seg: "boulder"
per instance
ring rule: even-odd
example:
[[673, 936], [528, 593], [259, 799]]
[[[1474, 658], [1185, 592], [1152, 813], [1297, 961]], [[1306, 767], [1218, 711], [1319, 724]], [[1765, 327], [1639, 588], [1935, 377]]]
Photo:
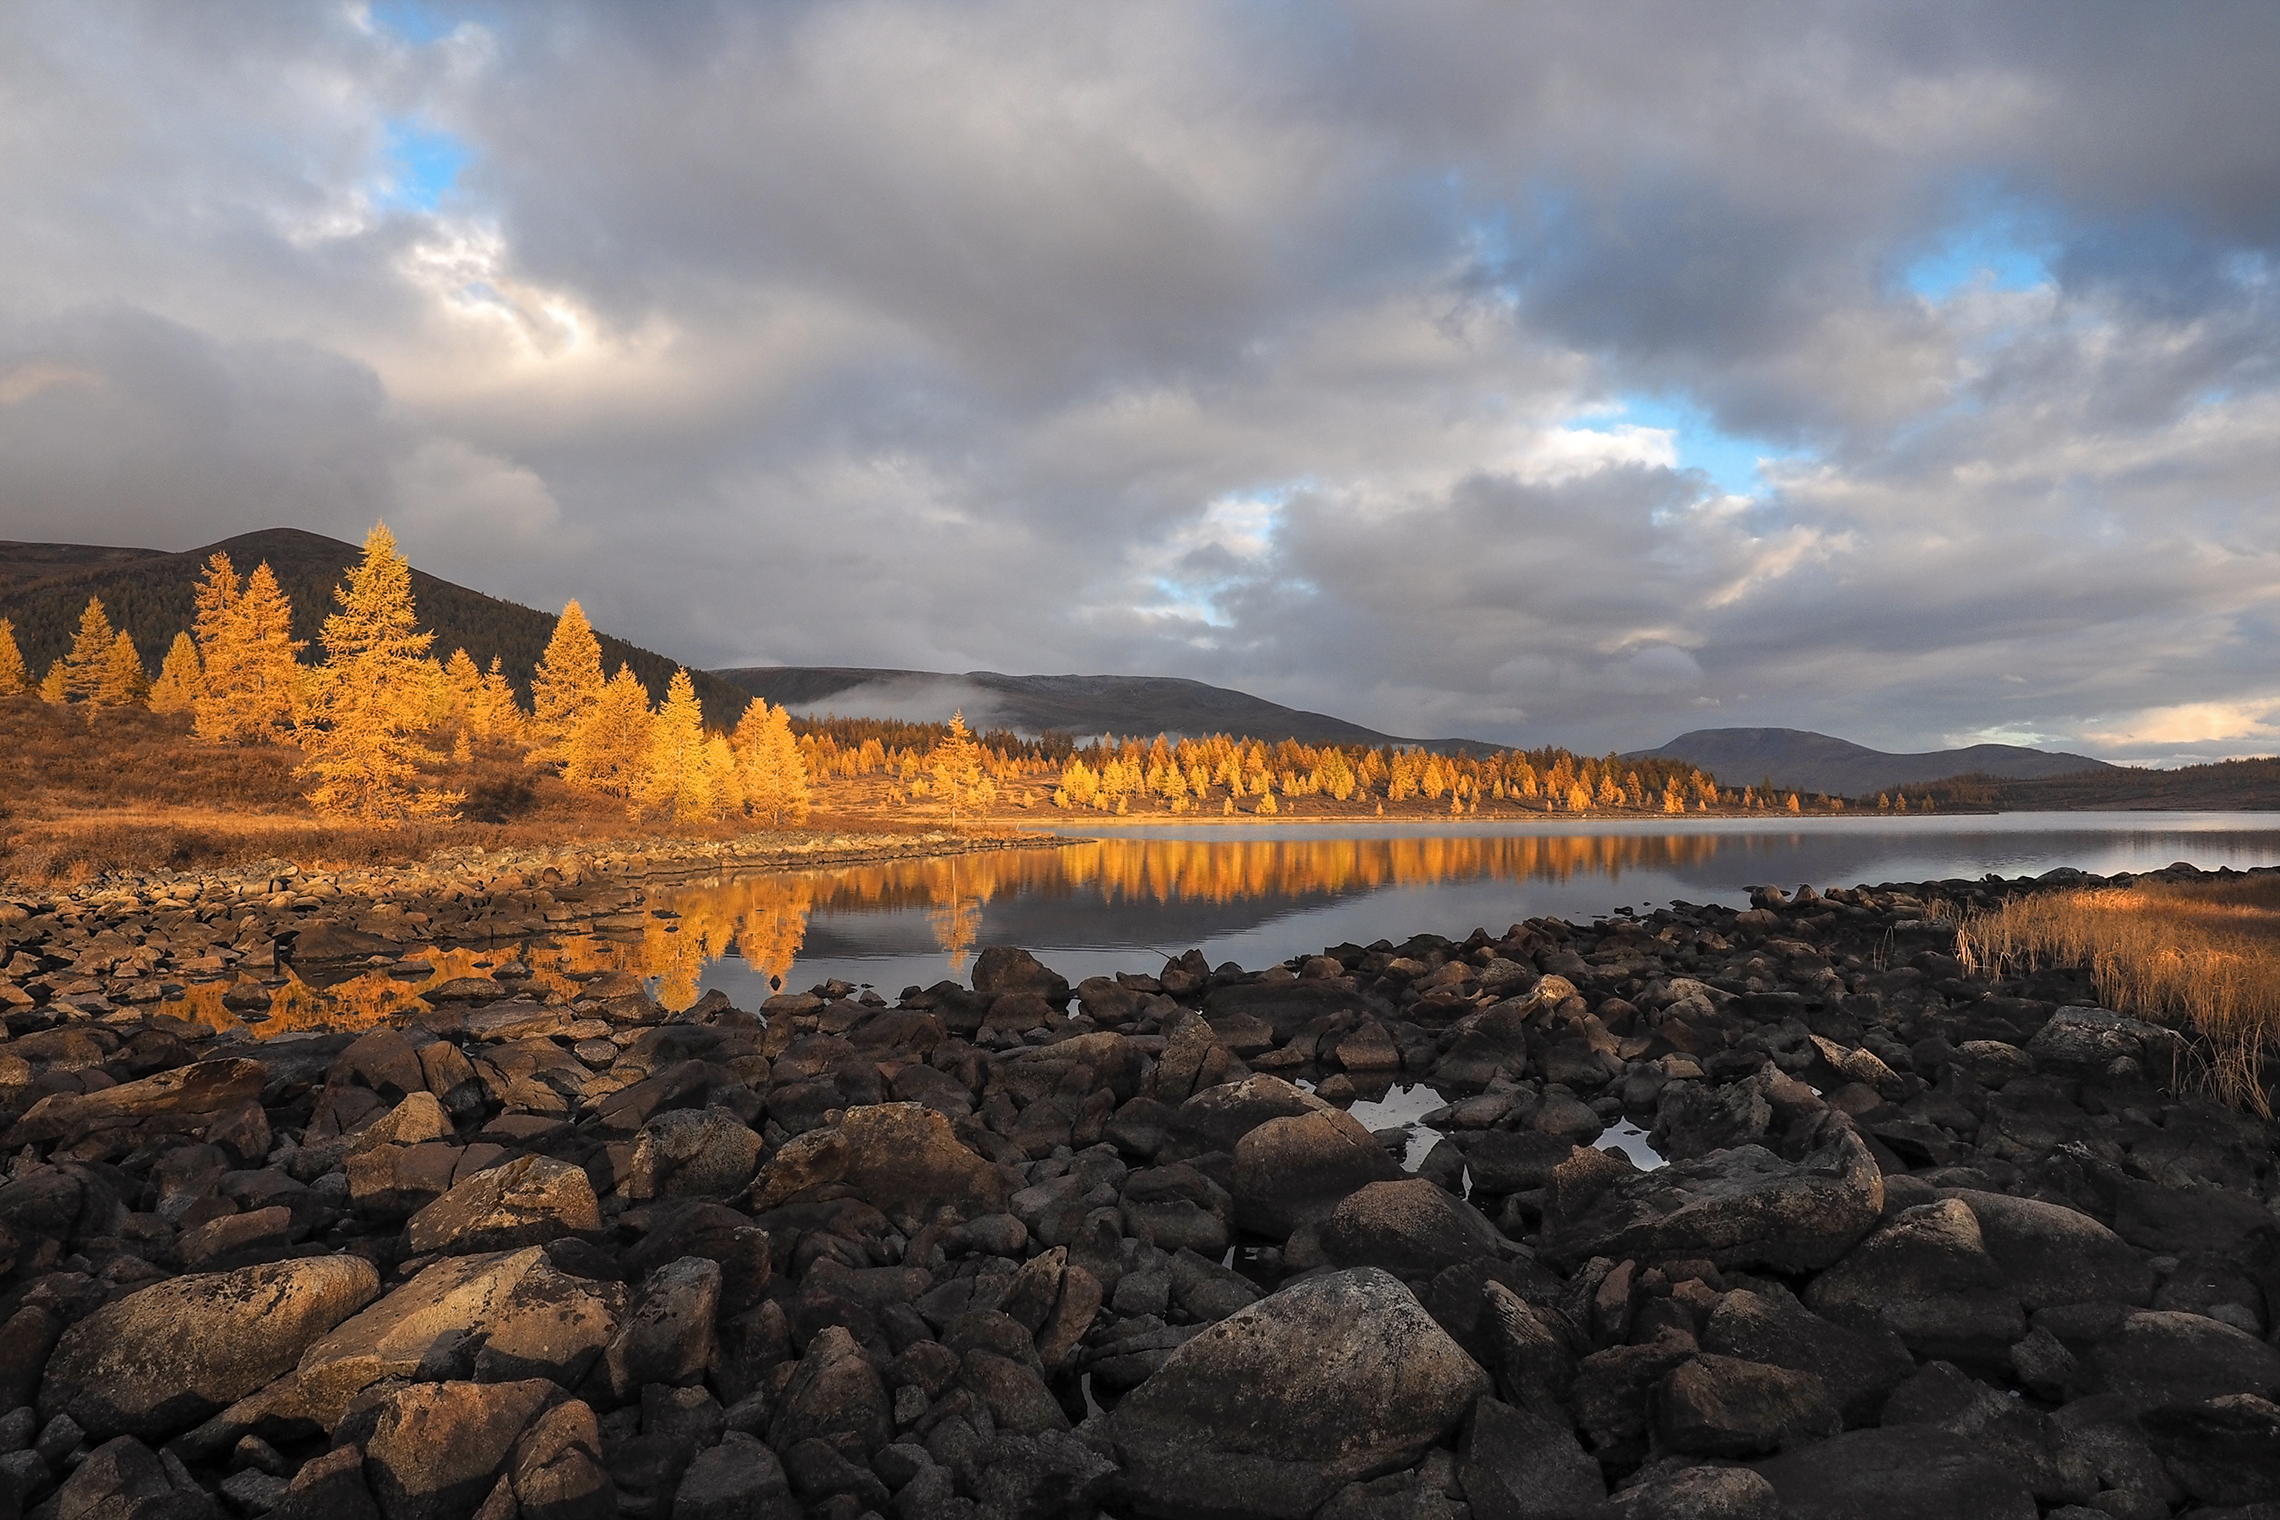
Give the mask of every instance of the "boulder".
[[2090, 1349], [2084, 1362], [2106, 1391], [2141, 1409], [2174, 1404], [2189, 1404], [2233, 1394], [2251, 1394], [2267, 1400], [2280, 1393], [2280, 1350], [2229, 1324], [2200, 1315], [2176, 1311], [2132, 1311], [2122, 1316], [2118, 1335]]
[[834, 1325], [821, 1330], [811, 1340], [770, 1419], [767, 1441], [776, 1451], [786, 1451], [803, 1440], [822, 1439], [844, 1453], [868, 1457], [894, 1438], [893, 1408], [884, 1384], [859, 1344], [845, 1328]]
[[2007, 1359], [2007, 1347], [2025, 1336], [2026, 1326], [2018, 1296], [1984, 1243], [1977, 1218], [1960, 1199], [1947, 1199], [1903, 1210], [1813, 1282], [1805, 1295], [1808, 1307], [1853, 1328], [1882, 1328], [1897, 1334], [1916, 1354], [1982, 1364]]
[[2280, 1408], [2264, 1397], [2243, 1393], [2153, 1410], [2139, 1422], [2168, 1469], [2191, 1496], [2207, 1505], [2264, 1505], [2280, 1500]]
[[1545, 1187], [1557, 1167], [1570, 1159], [1577, 1147], [1567, 1138], [1533, 1130], [1490, 1130], [1463, 1135], [1457, 1142], [1470, 1172], [1475, 1195], [1498, 1197]]
[[750, 1183], [763, 1142], [757, 1133], [724, 1108], [671, 1110], [648, 1121], [636, 1137], [622, 1196], [637, 1202], [658, 1197], [703, 1196], [723, 1197], [741, 1192]]
[[2150, 1302], [2156, 1279], [2148, 1261], [2112, 1231], [2088, 1215], [2055, 1203], [1975, 1190], [1960, 1190], [1940, 1195], [1962, 1201], [1977, 1219], [1985, 1249], [1999, 1266], [2008, 1285], [2028, 1313], [2057, 1304], [2104, 1301], [2142, 1307]]
[[1231, 1197], [1206, 1175], [1181, 1162], [1130, 1173], [1124, 1185], [1120, 1202], [1125, 1234], [1169, 1251], [1190, 1250], [1216, 1257], [1224, 1252], [1232, 1239], [1233, 1209]]
[[1190, 1338], [1100, 1423], [1125, 1469], [1121, 1489], [1144, 1514], [1221, 1509], [1266, 1517], [1306, 1517], [1349, 1481], [1409, 1464], [1456, 1426], [1488, 1384], [1487, 1375], [1452, 1341], [1397, 1279], [1374, 1268], [1308, 1278], [1226, 1318]]
[[417, 1254], [487, 1252], [514, 1249], [600, 1228], [600, 1206], [584, 1169], [540, 1155], [525, 1155], [466, 1179], [412, 1216], [406, 1229], [410, 1249]]
[[122, 1435], [98, 1445], [62, 1483], [51, 1509], [57, 1520], [216, 1520], [217, 1512], [213, 1502], [178, 1463], [171, 1464], [133, 1437]]
[[1218, 1021], [1244, 1014], [1270, 1025], [1278, 1043], [1286, 1041], [1317, 1020], [1339, 1013], [1376, 1014], [1379, 1008], [1352, 988], [1327, 982], [1294, 980], [1290, 981], [1244, 983], [1214, 988], [1207, 995], [1203, 1009], [1208, 1020]]
[[1565, 1520], [1594, 1513], [1605, 1499], [1605, 1482], [1597, 1462], [1583, 1450], [1573, 1430], [1565, 1424], [1483, 1397], [1477, 1401], [1460, 1453], [1459, 1481], [1476, 1520]]
[[1270, 1119], [1330, 1110], [1334, 1106], [1278, 1077], [1266, 1074], [1255, 1074], [1237, 1082], [1221, 1084], [1198, 1091], [1177, 1106], [1172, 1132], [1184, 1155], [1217, 1151], [1232, 1154], [1241, 1138]]
[[66, 1413], [97, 1440], [122, 1433], [155, 1440], [188, 1428], [290, 1371], [305, 1350], [377, 1296], [381, 1280], [371, 1263], [352, 1255], [300, 1258], [227, 1272], [174, 1278], [131, 1292], [66, 1329], [47, 1362], [39, 1403], [44, 1418]]
[[367, 1478], [384, 1520], [468, 1520], [496, 1485], [526, 1427], [563, 1394], [553, 1382], [535, 1379], [500, 1383], [443, 1382], [414, 1384], [388, 1394], [379, 1404], [376, 1423], [365, 1449]]
[[144, 1126], [170, 1132], [197, 1132], [206, 1124], [258, 1102], [269, 1077], [263, 1063], [245, 1058], [198, 1062], [89, 1093], [53, 1093], [38, 1100], [8, 1132], [4, 1143], [7, 1150], [69, 1138], [76, 1141], [102, 1131], [132, 1131]]
[[1462, 1031], [1434, 1069], [1435, 1082], [1468, 1089], [1486, 1087], [1500, 1073], [1514, 1080], [1526, 1075], [1528, 1066], [1527, 1011], [1518, 1001], [1495, 1004]]
[[1808, 1439], [1834, 1435], [1843, 1425], [1840, 1411], [1825, 1383], [1816, 1374], [1715, 1355], [1693, 1357], [1665, 1375], [1656, 1395], [1656, 1429], [1663, 1449], [1695, 1456], [1734, 1458], [1761, 1455]]
[[715, 1357], [714, 1324], [720, 1300], [722, 1273], [719, 1263], [699, 1257], [686, 1257], [656, 1269], [643, 1283], [603, 1358], [612, 1391], [622, 1401], [649, 1384], [686, 1385], [700, 1379]]
[[1857, 1430], [1750, 1464], [1776, 1490], [1783, 1520], [2037, 1520], [2038, 1508], [2029, 1487], [2005, 1467], [1978, 1454], [1968, 1440], [1927, 1427]]
[[608, 1305], [591, 1291], [594, 1285], [555, 1270], [540, 1246], [507, 1253], [451, 1258], [427, 1267], [409, 1282], [341, 1324], [301, 1353], [296, 1373], [298, 1406], [329, 1431], [355, 1394], [387, 1378], [499, 1381], [544, 1377], [566, 1388], [578, 1385], [615, 1334], [615, 1319]]
[[613, 1520], [619, 1509], [616, 1487], [602, 1463], [602, 1442], [593, 1409], [582, 1401], [572, 1400], [553, 1405], [538, 1416], [517, 1440], [507, 1471], [521, 1520]]
[[948, 1118], [936, 1111], [913, 1102], [847, 1108], [838, 1126], [807, 1131], [783, 1145], [760, 1170], [748, 1197], [754, 1211], [770, 1209], [804, 1188], [823, 1183], [846, 1183], [875, 1208], [890, 1210], [900, 1206], [924, 1212], [947, 1205], [969, 1215], [1003, 1211], [1012, 1191], [996, 1168], [959, 1142]]
[[1737, 1289], [1725, 1293], [1711, 1313], [1701, 1340], [1706, 1352], [1812, 1374], [1820, 1379], [1849, 1425], [1871, 1423], [1888, 1392], [1915, 1372], [1915, 1361], [1900, 1338], [1884, 1328], [1854, 1331], [1809, 1311], [1784, 1289], [1769, 1287], [1765, 1292]]
[[1379, 1266], [1406, 1279], [1425, 1279], [1452, 1265], [1509, 1254], [1510, 1246], [1479, 1212], [1424, 1177], [1407, 1177], [1400, 1180], [1368, 1183], [1339, 1202], [1320, 1231], [1323, 1249], [1334, 1263], [1348, 1267]]
[[2115, 1060], [2129, 1058], [2153, 1071], [2149, 1058], [2158, 1060], [2158, 1069], [2166, 1071], [2170, 1053], [2179, 1047], [2176, 1033], [2102, 1008], [2071, 1006], [2059, 1008], [2030, 1039], [2025, 1048], [2038, 1069], [2079, 1076], [2102, 1075]]
[[1781, 1520], [1779, 1500], [1771, 1484], [1762, 1475], [1746, 1468], [1703, 1465], [1637, 1475], [1632, 1485], [1615, 1496], [1613, 1514], [1623, 1520]]
[[1233, 1195], [1237, 1223], [1247, 1231], [1282, 1239], [1301, 1223], [1321, 1220], [1348, 1194], [1372, 1182], [1398, 1180], [1405, 1174], [1385, 1149], [1355, 1118], [1332, 1109], [1268, 1120], [1243, 1136], [1236, 1146]]
[[1576, 1266], [1594, 1255], [1647, 1260], [1700, 1257], [1720, 1267], [1759, 1267], [1788, 1272], [1815, 1270], [1835, 1262], [1875, 1226], [1883, 1206], [1882, 1171], [1858, 1135], [1847, 1129], [1801, 1162], [1790, 1163], [1758, 1145], [1744, 1146], [1644, 1173], [1607, 1191], [1572, 1224], [1546, 1233], [1541, 1250], [1553, 1260]]
[[698, 1454], [682, 1478], [674, 1502], [671, 1520], [799, 1520], [800, 1508], [791, 1496], [788, 1479], [776, 1454], [755, 1437], [741, 1432], [728, 1432], [719, 1445]]
[[1005, 946], [991, 946], [982, 950], [976, 958], [971, 975], [971, 984], [976, 992], [995, 995], [1032, 994], [1057, 1008], [1066, 1004], [1072, 993], [1067, 979], [1042, 964], [1027, 950]]

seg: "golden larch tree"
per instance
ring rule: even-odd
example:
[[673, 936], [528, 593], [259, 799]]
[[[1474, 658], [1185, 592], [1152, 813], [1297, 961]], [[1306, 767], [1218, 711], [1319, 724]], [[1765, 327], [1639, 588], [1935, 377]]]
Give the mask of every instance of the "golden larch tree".
[[462, 747], [473, 731], [476, 720], [476, 708], [482, 697], [482, 672], [463, 648], [457, 648], [443, 665], [438, 689], [442, 711], [438, 716], [441, 723]]
[[526, 739], [527, 718], [518, 701], [512, 686], [503, 672], [501, 656], [494, 654], [484, 675], [474, 709], [474, 727], [477, 738], [490, 742], [521, 743]]
[[130, 636], [123, 630], [115, 633], [105, 656], [94, 701], [101, 706], [124, 706], [142, 702], [150, 689], [147, 671]]
[[193, 708], [195, 733], [209, 742], [259, 743], [276, 741], [292, 728], [303, 671], [297, 658], [305, 643], [291, 639], [291, 604], [265, 561], [240, 583], [226, 554], [217, 553], [208, 560], [196, 589], [193, 630], [201, 671], [200, 691]]
[[986, 768], [982, 752], [962, 718], [962, 711], [953, 711], [945, 736], [931, 749], [927, 764], [935, 792], [949, 803], [951, 827], [955, 828], [961, 802], [972, 810], [995, 796], [995, 781]]
[[600, 703], [605, 684], [599, 644], [577, 600], [566, 602], [531, 680], [532, 730], [545, 758], [567, 764], [578, 732]]
[[95, 704], [104, 686], [105, 674], [112, 660], [111, 648], [116, 636], [99, 597], [91, 597], [82, 613], [71, 649], [62, 662], [63, 700]]
[[339, 609], [327, 617], [318, 634], [324, 658], [310, 684], [309, 700], [298, 729], [305, 759], [296, 773], [315, 780], [308, 798], [321, 814], [392, 827], [411, 817], [446, 816], [464, 799], [462, 795], [414, 786], [415, 767], [428, 756], [416, 739], [432, 694], [435, 666], [426, 656], [434, 635], [417, 629], [408, 566], [384, 524], [376, 524], [364, 543], [362, 557], [334, 593]]
[[650, 813], [683, 823], [709, 817], [713, 806], [706, 759], [702, 712], [686, 669], [677, 669], [670, 681], [664, 701], [652, 718], [637, 801]]
[[614, 795], [630, 796], [641, 779], [649, 737], [649, 698], [643, 686], [623, 664], [604, 686], [599, 699], [571, 737], [564, 775], [566, 780]]
[[8, 619], [0, 618], [0, 697], [22, 694], [30, 684], [27, 668], [14, 634], [14, 626]]
[[791, 731], [789, 711], [756, 698], [745, 710], [730, 741], [740, 775], [744, 806], [754, 816], [776, 826], [796, 825], [806, 820], [810, 805], [806, 762]]
[[178, 631], [161, 663], [160, 671], [152, 685], [148, 700], [152, 711], [167, 714], [192, 712], [201, 689], [201, 670], [195, 645], [188, 631]]
[[41, 699], [51, 705], [64, 705], [68, 699], [67, 678], [64, 660], [58, 659], [53, 661], [36, 689]]

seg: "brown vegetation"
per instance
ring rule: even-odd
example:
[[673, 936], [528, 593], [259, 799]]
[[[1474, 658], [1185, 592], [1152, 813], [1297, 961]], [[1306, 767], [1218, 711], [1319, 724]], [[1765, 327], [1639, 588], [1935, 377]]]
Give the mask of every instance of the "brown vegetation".
[[1959, 926], [1959, 947], [1967, 968], [2004, 976], [2047, 966], [2088, 967], [2105, 1006], [2146, 1020], [2184, 1026], [2200, 1036], [2201, 1078], [2222, 1101], [2271, 1117], [2274, 1109], [2262, 1079], [2268, 1054], [2280, 1052], [2280, 879], [2257, 876], [2197, 883], [2146, 882], [2131, 886], [2032, 894], [1970, 917]]

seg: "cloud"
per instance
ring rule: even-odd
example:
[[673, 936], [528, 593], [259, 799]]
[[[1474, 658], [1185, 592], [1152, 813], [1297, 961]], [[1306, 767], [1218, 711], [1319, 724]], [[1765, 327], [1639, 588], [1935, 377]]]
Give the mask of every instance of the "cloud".
[[187, 545], [280, 522], [352, 537], [386, 514], [423, 567], [542, 606], [578, 595], [602, 625], [696, 663], [1161, 673], [1215, 680], [1394, 731], [1631, 748], [1706, 722], [1807, 726], [1902, 750], [1987, 731], [2164, 760], [2270, 742], [2257, 715], [2280, 624], [2279, 129], [2267, 104], [2280, 15], [2257, 6], [2176, 13], [1934, 2], [1899, 11], [1461, 3], [1421, 11], [1189, 1], [1075, 12], [1037, 0], [635, 7], [590, 3], [314, 7], [183, 16], [149, 0], [29, 0], [0, 16], [0, 536]]

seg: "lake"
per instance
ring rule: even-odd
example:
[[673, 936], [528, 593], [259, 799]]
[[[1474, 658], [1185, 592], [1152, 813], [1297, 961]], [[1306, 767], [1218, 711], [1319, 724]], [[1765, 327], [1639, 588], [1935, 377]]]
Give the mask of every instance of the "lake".
[[796, 991], [832, 978], [875, 987], [891, 998], [904, 987], [963, 977], [977, 948], [996, 943], [1023, 945], [1074, 982], [1088, 975], [1151, 970], [1191, 947], [1252, 969], [1344, 941], [1400, 940], [1421, 930], [1456, 937], [1546, 914], [1579, 919], [1679, 900], [1745, 906], [1752, 885], [1826, 885], [2030, 875], [2066, 865], [2103, 875], [2189, 862], [2204, 869], [2280, 865], [2280, 813], [2044, 813], [1995, 815], [1529, 823], [1137, 826], [1066, 846], [747, 877], [679, 887], [653, 903], [678, 913], [608, 959], [657, 978], [660, 999], [674, 1006], [716, 986], [740, 1006], [757, 1007], [774, 981]]

